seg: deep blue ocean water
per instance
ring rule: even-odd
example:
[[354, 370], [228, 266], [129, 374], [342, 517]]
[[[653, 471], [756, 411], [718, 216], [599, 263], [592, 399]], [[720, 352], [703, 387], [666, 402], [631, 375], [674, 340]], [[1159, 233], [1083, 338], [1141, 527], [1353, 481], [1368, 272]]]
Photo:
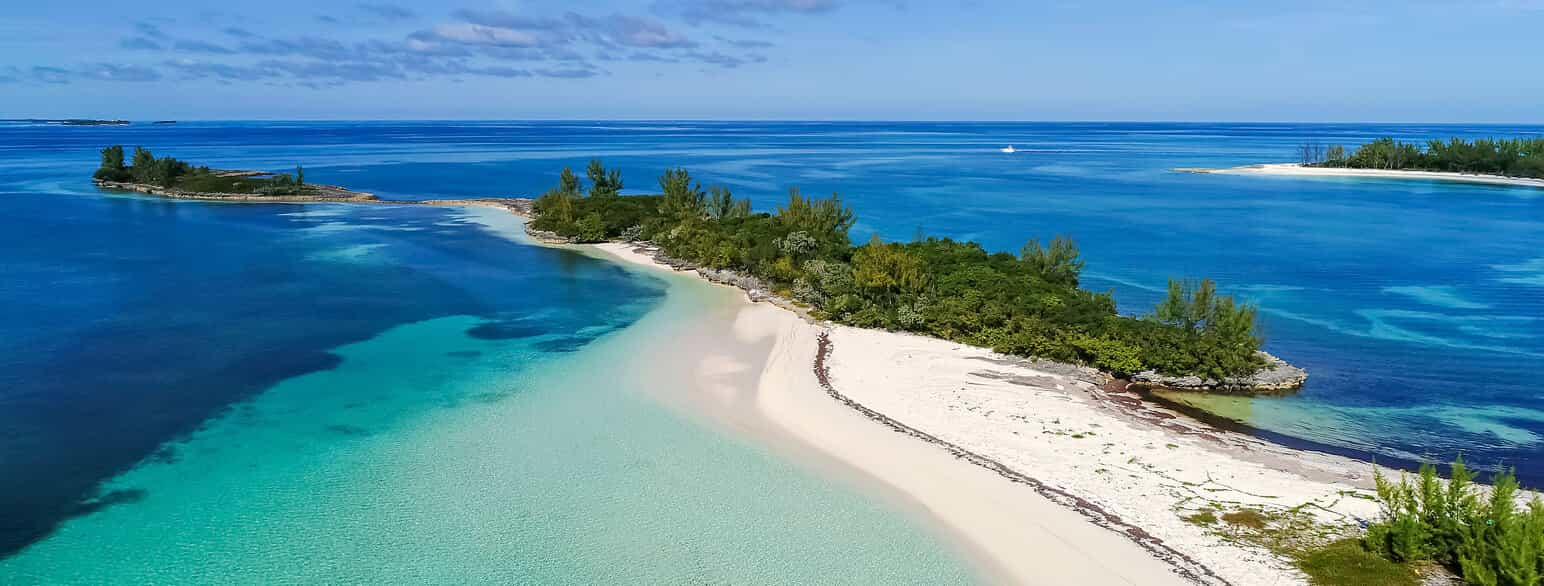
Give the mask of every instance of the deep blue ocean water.
[[1544, 127], [1490, 126], [1067, 123], [504, 122], [238, 122], [116, 127], [0, 126], [0, 520], [0, 551], [12, 550], [53, 530], [62, 520], [140, 496], [131, 491], [102, 495], [98, 483], [149, 458], [176, 458], [167, 443], [282, 381], [336, 366], [336, 348], [412, 323], [458, 315], [485, 319], [473, 335], [536, 339], [531, 356], [569, 351], [644, 314], [661, 295], [657, 285], [581, 256], [510, 244], [450, 209], [191, 203], [99, 194], [87, 181], [102, 144], [138, 145], [215, 167], [281, 170], [304, 164], [307, 178], [403, 199], [536, 195], [554, 183], [559, 169], [599, 157], [623, 170], [628, 192], [649, 192], [665, 167], [684, 166], [705, 182], [725, 184], [767, 211], [795, 184], [809, 194], [840, 193], [859, 215], [853, 238], [909, 239], [917, 232], [979, 240], [991, 248], [1016, 251], [1028, 237], [1073, 236], [1087, 259], [1085, 287], [1114, 290], [1124, 312], [1147, 312], [1170, 276], [1215, 278], [1222, 289], [1261, 305], [1267, 349], [1311, 371], [1309, 385], [1290, 398], [1191, 401], [1281, 442], [1395, 463], [1463, 456], [1482, 465], [1513, 465], [1530, 485], [1544, 484], [1544, 391], [1528, 376], [1544, 367], [1544, 190], [1408, 181], [1194, 175], [1169, 169], [1289, 161], [1303, 140], [1352, 145], [1385, 135], [1406, 139], [1544, 135]]

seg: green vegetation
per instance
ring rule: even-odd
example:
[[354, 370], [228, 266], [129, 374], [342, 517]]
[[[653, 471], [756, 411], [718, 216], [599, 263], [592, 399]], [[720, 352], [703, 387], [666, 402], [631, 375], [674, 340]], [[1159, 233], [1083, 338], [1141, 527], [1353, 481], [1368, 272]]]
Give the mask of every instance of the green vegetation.
[[1204, 510], [1185, 517], [1184, 518], [1187, 522], [1199, 526], [1213, 526], [1219, 521], [1214, 512], [1210, 510]]
[[1487, 174], [1515, 177], [1544, 178], [1544, 138], [1526, 139], [1480, 139], [1472, 141], [1455, 138], [1448, 141], [1432, 140], [1421, 146], [1385, 137], [1366, 144], [1349, 153], [1340, 144], [1327, 147], [1307, 143], [1299, 148], [1302, 163], [1316, 166], [1372, 169], [1395, 169]]
[[774, 292], [809, 306], [815, 315], [850, 325], [914, 332], [995, 349], [1000, 352], [1088, 364], [1119, 375], [1152, 369], [1170, 375], [1198, 374], [1215, 378], [1248, 374], [1260, 368], [1254, 308], [1217, 294], [1211, 281], [1171, 283], [1170, 297], [1152, 315], [1142, 318], [1119, 316], [1112, 295], [1077, 288], [1083, 262], [1073, 241], [1058, 236], [1045, 246], [1031, 239], [1018, 255], [988, 251], [979, 243], [920, 237], [911, 242], [884, 242], [876, 238], [855, 247], [847, 235], [856, 218], [837, 196], [810, 199], [792, 188], [786, 204], [772, 213], [752, 213], [749, 200], [736, 199], [726, 187], [700, 185], [683, 169], [669, 169], [659, 178], [660, 196], [619, 196], [621, 175], [593, 160], [586, 171], [591, 187], [586, 198], [579, 178], [565, 168], [558, 184], [535, 201], [533, 227], [586, 243], [615, 239], [651, 240], [670, 256], [713, 269], [729, 269], [761, 279]]
[[1395, 485], [1380, 474], [1375, 477], [1378, 497], [1383, 510], [1383, 520], [1367, 529], [1366, 545], [1371, 550], [1395, 562], [1434, 561], [1454, 570], [1468, 583], [1478, 586], [1537, 586], [1544, 582], [1544, 505], [1536, 497], [1525, 509], [1517, 505], [1519, 485], [1510, 470], [1494, 475], [1488, 496], [1474, 486], [1473, 475], [1460, 459], [1453, 463], [1449, 481], [1440, 480], [1433, 465], [1421, 467], [1414, 484], [1404, 477]]
[[1294, 562], [1317, 586], [1416, 585], [1427, 572], [1456, 573], [1473, 586], [1539, 586], [1544, 583], [1544, 503], [1536, 497], [1525, 507], [1519, 505], [1519, 485], [1510, 470], [1496, 474], [1488, 491], [1475, 484], [1473, 475], [1460, 458], [1452, 465], [1450, 481], [1441, 479], [1433, 465], [1423, 465], [1414, 481], [1404, 477], [1394, 484], [1375, 470], [1376, 498], [1382, 509], [1381, 517], [1360, 536], [1347, 535], [1344, 527], [1322, 524], [1307, 510], [1318, 506], [1310, 503], [1290, 508], [1243, 508], [1222, 513], [1224, 504], [1212, 502], [1176, 511], [1183, 520], [1223, 539], [1264, 548]]
[[1309, 510], [1314, 505], [1304, 505], [1283, 509], [1244, 508], [1225, 512], [1223, 503], [1210, 502], [1194, 513], [1180, 515], [1184, 520], [1223, 540], [1265, 549], [1290, 561], [1308, 576], [1310, 583], [1321, 586], [1415, 586], [1421, 582], [1410, 564], [1389, 561], [1365, 547], [1361, 538], [1346, 535], [1344, 527], [1324, 525]]
[[1420, 583], [1417, 575], [1408, 566], [1387, 560], [1367, 550], [1359, 539], [1348, 538], [1332, 542], [1324, 546], [1303, 551], [1295, 560], [1297, 567], [1307, 575], [1311, 583], [1324, 586], [1414, 586]]
[[93, 178], [104, 181], [144, 184], [198, 193], [230, 193], [264, 195], [297, 195], [310, 193], [311, 189], [304, 182], [303, 168], [298, 166], [294, 175], [284, 173], [265, 176], [240, 175], [232, 176], [222, 175], [204, 166], [195, 166], [171, 157], [156, 158], [150, 150], [135, 146], [129, 164], [125, 164], [124, 148], [119, 144], [101, 149], [101, 163]]
[[1222, 516], [1222, 520], [1231, 525], [1257, 530], [1263, 530], [1267, 525], [1269, 519], [1265, 514], [1260, 511], [1253, 509], [1244, 509], [1227, 513]]

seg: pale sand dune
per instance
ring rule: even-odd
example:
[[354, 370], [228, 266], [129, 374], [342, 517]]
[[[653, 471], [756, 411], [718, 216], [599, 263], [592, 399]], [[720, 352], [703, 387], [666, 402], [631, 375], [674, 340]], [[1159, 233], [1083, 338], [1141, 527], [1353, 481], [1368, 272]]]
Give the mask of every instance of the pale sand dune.
[[1544, 179], [1539, 179], [1490, 175], [1408, 170], [1360, 169], [1309, 167], [1294, 163], [1278, 163], [1243, 166], [1223, 169], [1175, 169], [1179, 171], [1218, 174], [1240, 174], [1323, 177], [1335, 177], [1436, 180], [1494, 185], [1544, 188]]

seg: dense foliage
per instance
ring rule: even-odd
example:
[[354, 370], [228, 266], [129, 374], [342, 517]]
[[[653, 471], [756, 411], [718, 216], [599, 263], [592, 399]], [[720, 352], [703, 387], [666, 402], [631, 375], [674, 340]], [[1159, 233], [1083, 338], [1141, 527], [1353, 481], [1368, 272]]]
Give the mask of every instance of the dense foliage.
[[685, 169], [669, 169], [659, 178], [660, 196], [619, 196], [620, 176], [592, 161], [587, 175], [606, 184], [584, 196], [579, 180], [566, 168], [558, 185], [535, 201], [533, 227], [584, 242], [620, 239], [653, 241], [670, 256], [715, 269], [730, 269], [759, 277], [778, 293], [809, 305], [816, 314], [849, 325], [915, 332], [991, 348], [1002, 352], [1089, 364], [1120, 375], [1152, 369], [1169, 374], [1196, 374], [1217, 378], [1251, 373], [1260, 367], [1254, 308], [1217, 294], [1211, 281], [1171, 284], [1170, 298], [1150, 317], [1121, 317], [1111, 296], [1077, 288], [1083, 262], [1073, 241], [1058, 237], [1045, 246], [1031, 240], [1018, 255], [989, 251], [977, 243], [927, 237], [904, 243], [875, 240], [854, 247], [847, 235], [856, 218], [837, 196], [809, 199], [793, 188], [786, 204], [772, 213], [752, 213], [749, 200], [736, 199], [727, 188], [697, 184]]
[[1366, 543], [1370, 549], [1392, 560], [1401, 562], [1432, 560], [1454, 569], [1470, 584], [1478, 586], [1538, 586], [1544, 583], [1544, 504], [1536, 498], [1524, 509], [1517, 505], [1519, 486], [1512, 472], [1503, 471], [1492, 479], [1492, 489], [1487, 496], [1475, 488], [1472, 474], [1460, 459], [1453, 464], [1450, 479], [1445, 482], [1437, 476], [1434, 465], [1423, 466], [1414, 484], [1403, 478], [1396, 484], [1377, 474], [1375, 478], [1384, 518], [1369, 528]]
[[1361, 146], [1348, 154], [1343, 146], [1336, 145], [1321, 149], [1308, 144], [1300, 149], [1305, 163], [1329, 167], [1380, 169], [1401, 169], [1486, 174], [1521, 177], [1544, 178], [1544, 138], [1526, 139], [1481, 139], [1470, 141], [1454, 138], [1448, 141], [1432, 140], [1423, 147], [1385, 137]]
[[94, 174], [97, 180], [143, 184], [200, 193], [235, 193], [265, 195], [294, 195], [307, 193], [303, 168], [297, 166], [295, 175], [282, 173], [266, 177], [220, 175], [205, 166], [195, 166], [169, 156], [158, 158], [148, 149], [135, 147], [130, 160], [125, 164], [124, 148], [119, 144], [101, 149], [101, 164]]

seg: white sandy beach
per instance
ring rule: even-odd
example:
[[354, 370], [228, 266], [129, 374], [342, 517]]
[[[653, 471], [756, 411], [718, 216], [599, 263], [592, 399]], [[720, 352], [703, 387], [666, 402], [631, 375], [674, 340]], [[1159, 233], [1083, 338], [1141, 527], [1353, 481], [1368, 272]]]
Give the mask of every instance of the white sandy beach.
[[[703, 320], [733, 323], [684, 332], [646, 362], [659, 369], [694, 354], [697, 395], [679, 398], [682, 405], [723, 421], [731, 428], [795, 451], [797, 461], [870, 485], [961, 542], [962, 551], [979, 559], [990, 576], [1007, 583], [1070, 584], [1300, 584], [1305, 578], [1283, 560], [1262, 549], [1228, 540], [1182, 519], [1186, 515], [1215, 505], [1218, 514], [1245, 508], [1277, 511], [1304, 505], [1322, 520], [1342, 522], [1376, 516], [1376, 504], [1347, 494], [1370, 486], [1371, 466], [1346, 459], [1294, 451], [1242, 435], [1217, 431], [1137, 401], [1132, 395], [1106, 393], [1073, 370], [1060, 375], [979, 349], [925, 337], [808, 323], [791, 312], [739, 296], [737, 305]], [[671, 271], [626, 244], [603, 244], [595, 247], [624, 262]], [[854, 404], [845, 404], [823, 387], [814, 369], [822, 333], [830, 337], [829, 380], [833, 390]]]
[[1218, 169], [1176, 169], [1187, 172], [1221, 174], [1239, 174], [1316, 177], [1333, 177], [1434, 180], [1505, 186], [1544, 188], [1544, 179], [1461, 173], [1408, 170], [1364, 169], [1308, 167], [1295, 163], [1273, 163]]

